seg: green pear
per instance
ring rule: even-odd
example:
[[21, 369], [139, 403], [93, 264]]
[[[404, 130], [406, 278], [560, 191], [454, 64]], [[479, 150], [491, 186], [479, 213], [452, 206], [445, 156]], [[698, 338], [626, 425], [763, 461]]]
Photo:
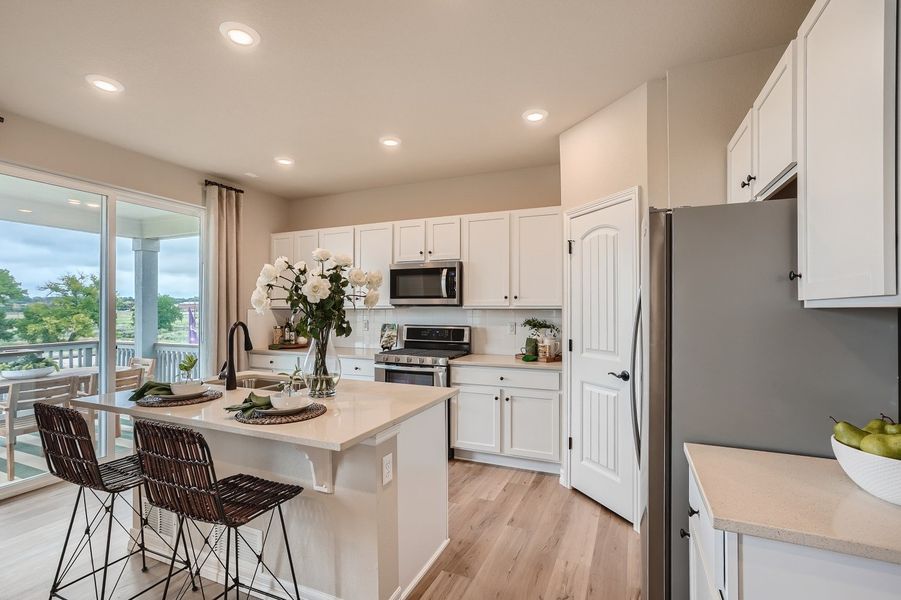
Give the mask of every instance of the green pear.
[[861, 441], [866, 437], [870, 435], [870, 432], [861, 429], [845, 421], [841, 421], [836, 423], [833, 428], [834, 435], [837, 441], [854, 448], [860, 449]]
[[863, 429], [868, 432], [874, 434], [880, 434], [885, 433], [886, 422], [880, 418], [878, 419], [873, 419], [867, 423], [867, 424]]
[[885, 426], [885, 433], [887, 434], [894, 435], [901, 434], [901, 423], [890, 423]]
[[865, 452], [872, 454], [894, 459], [901, 459], [901, 435], [879, 434], [875, 433], [865, 437], [861, 442], [860, 449]]

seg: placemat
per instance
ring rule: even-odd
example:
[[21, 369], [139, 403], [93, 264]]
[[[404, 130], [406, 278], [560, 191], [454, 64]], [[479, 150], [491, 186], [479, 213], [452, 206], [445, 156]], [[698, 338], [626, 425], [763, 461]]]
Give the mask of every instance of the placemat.
[[169, 407], [190, 405], [208, 402], [223, 397], [223, 392], [216, 390], [208, 390], [198, 397], [188, 399], [174, 400], [158, 396], [146, 396], [136, 401], [137, 405], [143, 407]]
[[308, 420], [322, 415], [328, 410], [324, 404], [313, 403], [304, 408], [301, 412], [291, 415], [282, 415], [278, 416], [264, 415], [260, 415], [256, 412], [252, 413], [250, 417], [245, 417], [240, 410], [235, 414], [235, 418], [238, 422], [255, 425], [272, 425], [293, 423]]

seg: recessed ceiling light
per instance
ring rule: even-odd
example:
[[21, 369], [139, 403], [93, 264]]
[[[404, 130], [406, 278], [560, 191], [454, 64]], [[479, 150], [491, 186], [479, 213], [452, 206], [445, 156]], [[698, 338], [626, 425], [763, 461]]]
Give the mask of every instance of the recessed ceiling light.
[[95, 74], [87, 74], [84, 79], [96, 89], [109, 93], [118, 93], [124, 91], [124, 86], [119, 82], [111, 78]]
[[543, 121], [547, 118], [548, 114], [546, 110], [540, 109], [533, 109], [525, 111], [522, 115], [522, 118], [529, 123], [539, 123]]
[[251, 47], [257, 45], [260, 41], [260, 35], [252, 28], [244, 24], [236, 22], [225, 22], [220, 25], [219, 29], [223, 36], [234, 44], [244, 47]]
[[90, 202], [86, 203], [86, 206], [92, 208], [100, 208], [100, 204], [99, 203], [95, 203]]
[[28, 214], [34, 212], [30, 209], [21, 208], [16, 210], [18, 210], [18, 212]]
[[251, 178], [257, 178], [260, 176], [256, 174], [251, 172], [245, 172], [244, 175]]
[[396, 148], [401, 145], [401, 141], [399, 138], [392, 136], [385, 136], [378, 139], [381, 145], [387, 148]]
[[71, 205], [80, 205], [81, 203], [81, 201], [77, 199], [68, 199], [67, 202]]
[[294, 164], [294, 159], [289, 157], [277, 157], [274, 159], [277, 164], [284, 166], [290, 166]]

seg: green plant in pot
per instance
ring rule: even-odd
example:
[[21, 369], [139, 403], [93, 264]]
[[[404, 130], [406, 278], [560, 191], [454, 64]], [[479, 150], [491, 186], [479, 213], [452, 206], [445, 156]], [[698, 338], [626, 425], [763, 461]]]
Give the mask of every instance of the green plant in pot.
[[547, 320], [534, 318], [529, 318], [523, 321], [522, 325], [530, 330], [530, 336], [526, 340], [524, 350], [524, 354], [528, 356], [537, 356], [539, 340], [544, 335], [541, 333], [547, 331], [555, 334], [559, 332], [559, 327], [555, 324]]
[[197, 357], [193, 352], [185, 355], [178, 365], [179, 372], [178, 381], [174, 382], [170, 384], [172, 394], [178, 395], [185, 394], [199, 393], [203, 391], [203, 384], [201, 380], [191, 378], [198, 361]]

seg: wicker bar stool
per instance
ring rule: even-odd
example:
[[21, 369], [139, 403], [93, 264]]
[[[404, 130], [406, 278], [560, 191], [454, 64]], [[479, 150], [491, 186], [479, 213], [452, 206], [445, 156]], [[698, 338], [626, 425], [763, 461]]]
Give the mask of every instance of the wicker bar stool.
[[[138, 492], [138, 506], [142, 508], [141, 485], [143, 480], [137, 455], [132, 455], [102, 464], [98, 463], [86, 421], [78, 411], [58, 405], [38, 402], [33, 405], [41, 441], [49, 472], [60, 479], [79, 486], [77, 495], [50, 593], [50, 598], [65, 598], [60, 591], [88, 577], [94, 577], [95, 598], [105, 600], [110, 566], [123, 561], [122, 569], [108, 596], [112, 598], [130, 556], [141, 553], [142, 571], [147, 571], [146, 553], [156, 554], [167, 562], [174, 561], [178, 553], [170, 546], [173, 555], [165, 555], [146, 548], [144, 534], [147, 523], [142, 510], [131, 505], [124, 493], [136, 488]], [[109, 558], [113, 523], [115, 522], [125, 531], [133, 545], [129, 553], [111, 562]], [[116, 516], [114, 511], [116, 500], [121, 497], [139, 519], [141, 526], [138, 538], [133, 537], [129, 529]], [[107, 517], [106, 540], [102, 566], [95, 566], [91, 538], [102, 526], [105, 512]], [[85, 528], [68, 561], [64, 561], [79, 508], [84, 514]], [[91, 571], [63, 583], [76, 561], [86, 550], [90, 553]], [[96, 498], [101, 507], [89, 518], [86, 489]], [[192, 587], [196, 590], [185, 544], [185, 560], [179, 572], [187, 569], [191, 575]], [[130, 597], [135, 598], [166, 581], [161, 579]], [[102, 570], [102, 581], [98, 591], [96, 576]], [[101, 499], [97, 492], [108, 494], [107, 498]]]
[[[209, 446], [202, 434], [188, 428], [147, 420], [138, 420], [135, 424], [135, 443], [143, 472], [149, 503], [178, 515], [177, 541], [190, 536], [190, 527], [184, 532], [186, 519], [202, 540], [201, 550], [192, 557], [198, 573], [210, 557], [214, 557], [225, 570], [224, 590], [213, 599], [226, 597], [233, 588], [238, 595], [242, 589], [274, 598], [280, 597], [253, 586], [263, 568], [289, 598], [291, 594], [263, 560], [263, 554], [276, 511], [279, 518], [294, 588], [294, 599], [300, 599], [296, 574], [282, 509], [283, 503], [299, 495], [304, 489], [299, 486], [280, 483], [242, 474], [217, 479]], [[249, 583], [240, 581], [238, 551], [240, 541], [251, 547], [239, 528], [254, 519], [269, 512], [268, 524], [264, 532], [260, 552], [255, 554], [257, 563]], [[225, 529], [225, 563], [214, 550], [222, 536], [221, 528]], [[234, 545], [235, 574], [230, 573], [232, 538]], [[205, 535], [196, 522], [214, 525]], [[163, 597], [168, 592], [168, 582]], [[195, 542], [191, 539], [192, 550]]]

